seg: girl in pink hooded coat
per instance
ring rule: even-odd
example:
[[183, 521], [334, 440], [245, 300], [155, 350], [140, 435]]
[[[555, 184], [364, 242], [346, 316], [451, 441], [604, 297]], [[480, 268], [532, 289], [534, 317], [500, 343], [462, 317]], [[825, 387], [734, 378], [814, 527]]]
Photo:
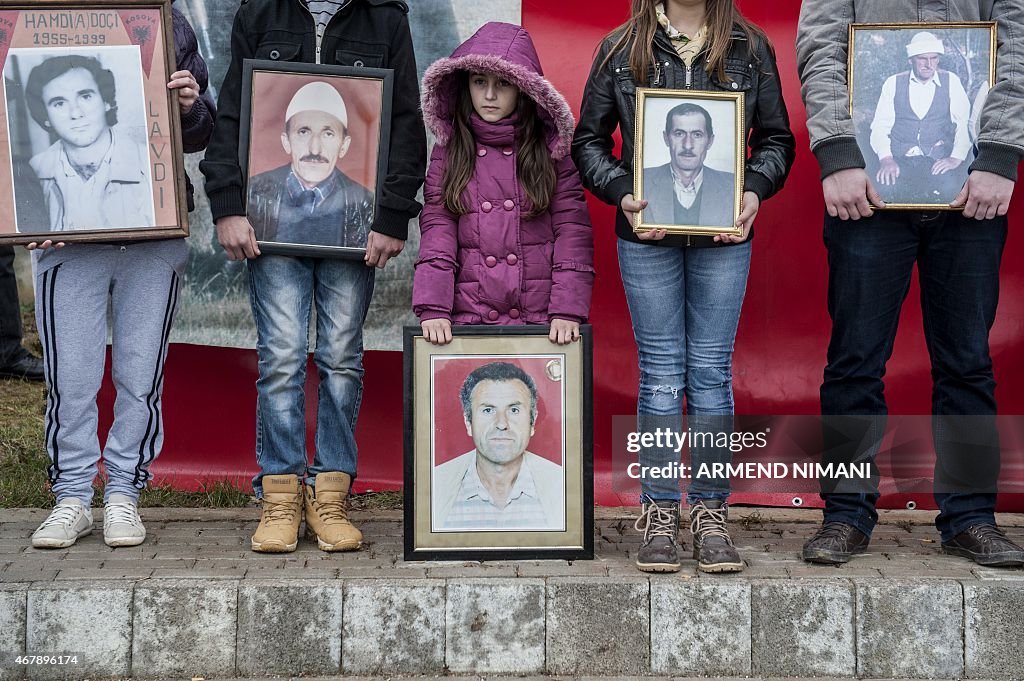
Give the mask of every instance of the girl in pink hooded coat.
[[592, 231], [578, 172], [569, 154], [574, 122], [567, 102], [543, 76], [536, 50], [525, 28], [494, 22], [486, 24], [447, 58], [436, 61], [427, 71], [422, 82], [424, 120], [436, 138], [425, 185], [425, 205], [420, 219], [421, 239], [414, 280], [413, 306], [427, 340], [441, 345], [451, 341], [451, 324], [550, 324], [550, 340], [564, 344], [579, 338], [579, 325], [587, 320], [594, 274]]

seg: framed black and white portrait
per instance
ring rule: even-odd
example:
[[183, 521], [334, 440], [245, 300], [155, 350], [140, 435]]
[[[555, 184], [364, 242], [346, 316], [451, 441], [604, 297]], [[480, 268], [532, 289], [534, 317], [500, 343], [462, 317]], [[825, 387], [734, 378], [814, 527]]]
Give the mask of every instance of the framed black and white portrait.
[[966, 181], [969, 168], [975, 157], [975, 143], [986, 98], [995, 76], [995, 56], [996, 26], [994, 22], [970, 23], [856, 24], [850, 25], [848, 79], [850, 109], [859, 146], [864, 157], [868, 175], [888, 208], [943, 210], [949, 208]]
[[633, 224], [635, 233], [664, 228], [669, 234], [739, 235], [743, 232], [736, 224], [741, 208], [745, 153], [744, 94], [639, 88], [637, 92], [637, 115], [634, 168], [634, 198], [648, 202]]
[[0, 58], [5, 82], [1, 107], [7, 124], [0, 131], [7, 154], [0, 154], [0, 242], [120, 240], [188, 235], [179, 118], [174, 94], [166, 88], [175, 58], [170, 23], [170, 0], [148, 2], [132, 1], [100, 5], [41, 2], [29, 5], [4, 2], [0, 26]]

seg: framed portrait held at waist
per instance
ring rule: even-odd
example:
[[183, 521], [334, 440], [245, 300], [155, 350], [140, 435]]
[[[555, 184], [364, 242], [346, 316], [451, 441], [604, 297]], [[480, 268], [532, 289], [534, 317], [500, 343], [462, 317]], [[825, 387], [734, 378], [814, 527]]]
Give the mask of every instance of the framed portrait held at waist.
[[547, 326], [482, 326], [453, 326], [451, 343], [439, 347], [428, 342], [417, 327], [405, 328], [405, 469], [404, 474], [405, 560], [589, 559], [593, 557], [593, 478], [590, 326], [580, 326], [581, 339], [564, 346], [549, 341]]
[[363, 66], [349, 67], [278, 62], [277, 58], [243, 61], [243, 94], [240, 127], [240, 164], [246, 179], [246, 213], [263, 253], [362, 259], [386, 172], [389, 149], [393, 70]]
[[0, 141], [6, 152], [0, 154], [0, 243], [108, 241], [180, 237], [188, 235], [187, 207], [178, 95], [166, 86], [176, 68], [170, 0], [118, 0], [100, 3], [41, 0], [0, 1], [0, 61], [3, 67], [4, 91], [0, 106], [6, 125], [0, 125]]
[[850, 113], [867, 172], [887, 208], [902, 209], [952, 210], [951, 205], [963, 186], [976, 155], [975, 149], [982, 111], [995, 78], [996, 58], [996, 22], [954, 23], [851, 24], [849, 30], [848, 79]]
[[744, 93], [638, 88], [636, 92], [637, 123], [635, 128], [634, 199], [648, 203], [634, 221], [634, 233], [663, 229], [669, 234], [714, 235], [722, 234], [741, 235], [743, 230], [736, 226], [741, 210], [746, 153]]

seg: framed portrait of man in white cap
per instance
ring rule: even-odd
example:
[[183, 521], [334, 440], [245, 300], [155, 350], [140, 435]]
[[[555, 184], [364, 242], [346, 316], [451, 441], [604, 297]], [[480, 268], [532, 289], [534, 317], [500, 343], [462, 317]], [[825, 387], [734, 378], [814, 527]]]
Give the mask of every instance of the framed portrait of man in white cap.
[[392, 72], [386, 69], [281, 63], [267, 60], [245, 60], [239, 165], [246, 171], [246, 212], [263, 252], [290, 254], [362, 258], [377, 204], [378, 189], [382, 184], [388, 151]]
[[994, 22], [967, 23], [859, 24], [850, 25], [848, 81], [851, 116], [869, 177], [888, 208], [947, 210], [963, 186], [975, 156], [975, 136], [988, 90], [994, 79], [996, 27]]

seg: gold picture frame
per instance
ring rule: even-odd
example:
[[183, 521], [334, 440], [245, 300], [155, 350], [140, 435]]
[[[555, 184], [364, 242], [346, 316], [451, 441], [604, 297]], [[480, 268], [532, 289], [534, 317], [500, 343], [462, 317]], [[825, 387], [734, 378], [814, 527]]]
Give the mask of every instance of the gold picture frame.
[[[669, 234], [713, 236], [720, 234], [741, 235], [743, 230], [736, 225], [742, 206], [746, 152], [745, 93], [638, 88], [636, 92], [636, 117], [634, 155], [634, 199], [648, 202], [648, 206], [634, 217], [634, 233], [663, 229]], [[705, 119], [703, 137], [699, 128], [691, 131], [678, 130], [675, 136], [681, 146], [679, 154], [673, 152], [667, 128], [668, 121], [699, 120], [701, 116]], [[676, 195], [677, 177], [690, 174], [695, 189], [690, 206], [684, 206]]]
[[[404, 554], [406, 560], [588, 559], [593, 557], [593, 482], [591, 340], [589, 325], [581, 325], [581, 340], [563, 346], [551, 343], [545, 326], [454, 326], [452, 342], [442, 347], [428, 343], [418, 327], [405, 327], [405, 389]], [[517, 459], [519, 468], [504, 504], [492, 500], [500, 491], [487, 483]]]
[[[976, 130], [988, 91], [996, 79], [996, 22], [914, 22], [910, 23], [857, 23], [849, 25], [847, 69], [848, 103], [856, 137], [866, 164], [865, 170], [889, 209], [918, 210], [958, 210], [950, 206], [966, 180], [968, 169], [975, 157]], [[933, 98], [923, 117], [909, 100], [910, 83], [930, 83], [937, 77], [939, 99]], [[917, 67], [910, 52], [934, 48], [916, 55], [926, 62]], [[929, 55], [936, 55], [934, 64], [927, 66]]]

